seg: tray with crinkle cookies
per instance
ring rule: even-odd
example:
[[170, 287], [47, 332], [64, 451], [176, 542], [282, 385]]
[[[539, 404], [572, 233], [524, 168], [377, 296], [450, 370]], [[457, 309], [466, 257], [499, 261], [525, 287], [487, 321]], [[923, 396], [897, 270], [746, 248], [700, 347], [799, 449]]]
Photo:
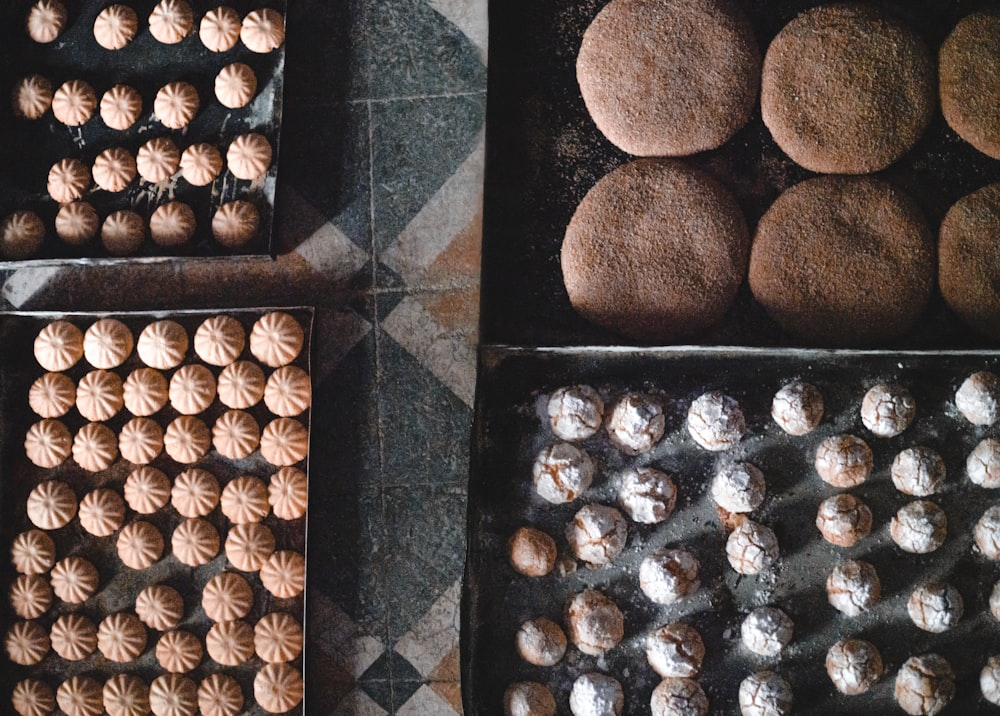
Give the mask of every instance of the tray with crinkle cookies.
[[208, 311], [102, 314], [17, 313], [0, 315], [0, 527], [5, 554], [0, 581], [7, 598], [0, 623], [5, 638], [0, 700], [20, 716], [42, 716], [57, 711], [72, 716], [154, 714], [222, 716], [304, 713], [306, 528], [311, 401], [310, 352], [313, 312], [310, 308], [262, 308]]
[[17, 0], [0, 6], [0, 81], [5, 99], [0, 105], [0, 235], [0, 262], [73, 262], [155, 261], [168, 257], [216, 257], [270, 254], [285, 58], [285, 1], [239, 0], [222, 3], [194, 3], [187, 0], [124, 0], [120, 3]]

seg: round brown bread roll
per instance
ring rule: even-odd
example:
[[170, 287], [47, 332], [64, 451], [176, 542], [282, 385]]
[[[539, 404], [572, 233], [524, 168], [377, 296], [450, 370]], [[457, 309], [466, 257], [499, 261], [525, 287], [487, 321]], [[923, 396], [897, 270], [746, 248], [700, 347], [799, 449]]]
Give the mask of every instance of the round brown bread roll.
[[946, 120], [954, 131], [980, 151], [995, 159], [1000, 159], [1000, 34], [1000, 13], [976, 12], [962, 19], [942, 44], [939, 54], [940, 92], [942, 111]]
[[749, 281], [754, 296], [784, 329], [811, 342], [826, 344], [878, 344], [902, 335], [915, 323], [930, 296], [934, 274], [934, 246], [931, 232], [913, 200], [887, 182], [867, 177], [821, 177], [802, 182], [783, 193], [760, 220], [751, 250]]
[[696, 333], [718, 322], [728, 309], [745, 274], [749, 240], [744, 218], [732, 196], [710, 176], [679, 161], [643, 159], [620, 166], [601, 179], [583, 198], [568, 226], [561, 251], [562, 275], [572, 306], [588, 320], [630, 338], [642, 341], [669, 341]]
[[760, 53], [748, 20], [732, 0], [613, 0], [605, 6], [585, 32], [577, 60], [577, 78], [586, 106], [600, 131], [619, 148], [638, 156], [681, 156], [719, 147], [747, 123], [755, 103], [760, 77]]
[[874, 7], [854, 4], [838, 4], [816, 7], [799, 15], [779, 32], [767, 50], [762, 73], [761, 105], [763, 121], [782, 150], [801, 166], [816, 172], [857, 174], [877, 171], [891, 165], [916, 143], [930, 122], [935, 107], [934, 68], [928, 47], [914, 31], [891, 19]]
[[962, 198], [950, 208], [940, 227], [939, 254], [939, 285], [945, 301], [970, 327], [994, 339], [1000, 339], [1000, 245], [996, 242], [1000, 234], [1000, 183], [990, 185]]

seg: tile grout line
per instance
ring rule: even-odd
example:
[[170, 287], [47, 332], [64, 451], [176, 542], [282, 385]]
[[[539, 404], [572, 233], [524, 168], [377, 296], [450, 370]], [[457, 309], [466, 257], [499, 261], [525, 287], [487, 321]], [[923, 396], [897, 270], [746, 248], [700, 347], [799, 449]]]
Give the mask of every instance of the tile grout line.
[[347, 104], [366, 104], [370, 107], [373, 104], [382, 104], [400, 101], [412, 101], [430, 99], [442, 99], [476, 97], [483, 96], [486, 94], [486, 90], [474, 90], [464, 92], [448, 93], [405, 95], [394, 96], [378, 98], [365, 98], [351, 99], [347, 100]]

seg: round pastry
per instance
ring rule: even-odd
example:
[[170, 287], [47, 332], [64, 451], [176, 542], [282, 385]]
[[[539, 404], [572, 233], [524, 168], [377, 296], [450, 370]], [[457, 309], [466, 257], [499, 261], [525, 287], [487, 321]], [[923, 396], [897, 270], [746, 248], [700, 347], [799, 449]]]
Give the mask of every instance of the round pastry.
[[810, 9], [787, 24], [777, 35], [766, 52], [761, 79], [761, 108], [763, 120], [779, 147], [799, 164], [815, 173], [862, 174], [884, 169], [905, 154], [925, 132], [935, 109], [934, 65], [928, 48], [916, 32], [873, 7], [854, 4], [836, 4]]
[[89, 618], [77, 613], [70, 613], [59, 617], [53, 624], [50, 631], [52, 649], [60, 656], [66, 660], [77, 661], [84, 659], [93, 653], [97, 646], [97, 631], [95, 626]]
[[597, 391], [585, 384], [558, 388], [551, 394], [547, 406], [547, 413], [553, 433], [560, 439], [570, 441], [581, 440], [591, 437], [600, 429], [603, 419], [604, 403]]
[[150, 567], [160, 559], [163, 553], [164, 544], [162, 535], [152, 524], [142, 521], [134, 521], [121, 529], [117, 541], [117, 552], [120, 560], [128, 567], [138, 570], [146, 569]]
[[939, 54], [939, 81], [942, 112], [948, 124], [959, 136], [981, 152], [995, 159], [1000, 159], [1000, 126], [988, 108], [995, 107], [1000, 99], [1000, 83], [997, 59], [1000, 55], [1000, 16], [995, 12], [972, 12], [962, 18], [942, 44]]
[[5, 638], [5, 647], [8, 658], [14, 663], [23, 666], [29, 666], [39, 663], [47, 654], [50, 648], [50, 639], [43, 628], [35, 621], [21, 621], [15, 623], [8, 631]]
[[897, 675], [894, 688], [894, 696], [901, 709], [912, 716], [933, 716], [944, 710], [956, 695], [955, 674], [948, 661], [939, 655], [931, 653], [910, 657], [902, 666]]
[[667, 519], [675, 507], [677, 495], [677, 490], [670, 476], [658, 470], [647, 467], [641, 467], [627, 472], [622, 476], [618, 491], [618, 502], [627, 515], [634, 521], [645, 524], [657, 524]]
[[671, 604], [693, 594], [699, 589], [701, 584], [699, 575], [700, 565], [696, 557], [688, 551], [677, 549], [660, 549], [643, 559], [639, 571], [639, 582], [641, 590], [649, 599], [658, 604]]
[[1000, 657], [995, 656], [991, 656], [987, 661], [980, 673], [980, 678], [979, 682], [982, 695], [990, 703], [996, 705], [1000, 705]]
[[26, 77], [19, 81], [12, 93], [12, 107], [14, 115], [20, 119], [33, 120], [39, 119], [50, 109], [53, 97], [53, 92], [51, 84], [48, 79], [41, 75], [35, 74]]
[[29, 520], [37, 527], [44, 530], [53, 530], [61, 528], [68, 524], [77, 513], [77, 500], [73, 491], [66, 483], [55, 480], [46, 480], [35, 486], [29, 494], [26, 504], [26, 509]]
[[251, 353], [263, 364], [273, 368], [281, 367], [290, 363], [298, 357], [302, 349], [304, 341], [303, 331], [297, 320], [289, 314], [281, 312], [272, 312], [264, 315], [254, 323], [249, 340]]
[[148, 324], [140, 333], [137, 343], [137, 352], [141, 360], [149, 367], [164, 370], [175, 368], [183, 362], [188, 348], [188, 340], [186, 330], [178, 323], [171, 320], [161, 320]]
[[990, 238], [1000, 231], [1000, 183], [989, 185], [958, 200], [949, 210], [941, 224], [938, 248], [938, 280], [942, 295], [948, 305], [964, 322], [977, 331], [995, 339], [1000, 335], [1000, 312], [996, 308], [1000, 299], [996, 278], [1000, 273], [1000, 259]]
[[604, 177], [585, 195], [569, 224], [561, 249], [561, 264], [564, 283], [573, 307], [587, 320], [632, 339], [651, 342], [670, 342], [699, 332], [720, 321], [735, 298], [746, 271], [749, 237], [743, 214], [729, 192], [708, 175], [674, 160], [639, 160], [619, 167]]
[[663, 437], [665, 422], [662, 400], [654, 396], [636, 392], [630, 392], [621, 397], [614, 405], [607, 420], [606, 428], [613, 442], [626, 454], [634, 455], [649, 451]]
[[250, 133], [239, 136], [231, 142], [227, 151], [226, 162], [232, 174], [239, 179], [253, 181], [263, 177], [271, 163], [272, 157], [271, 145], [263, 135], [256, 133]]
[[236, 360], [242, 352], [245, 346], [245, 332], [242, 326], [236, 319], [221, 314], [205, 320], [198, 328], [195, 333], [194, 342], [195, 351], [200, 359], [211, 365], [218, 366], [227, 366]]
[[222, 167], [222, 157], [218, 150], [212, 145], [204, 143], [189, 145], [181, 154], [180, 165], [182, 175], [187, 182], [194, 186], [206, 186], [214, 181], [221, 171]]
[[243, 710], [244, 700], [241, 688], [236, 680], [229, 676], [223, 674], [215, 673], [202, 680], [198, 688], [198, 707], [202, 716], [237, 716]]
[[303, 555], [292, 551], [284, 550], [274, 552], [262, 566], [259, 573], [262, 584], [271, 594], [280, 599], [288, 599], [298, 596], [303, 592], [305, 585], [305, 559]]
[[119, 449], [123, 458], [137, 465], [145, 465], [151, 462], [162, 452], [164, 444], [163, 437], [163, 432], [158, 423], [148, 418], [138, 417], [130, 420], [122, 427], [119, 439]]
[[620, 683], [615, 679], [604, 674], [594, 672], [582, 674], [574, 681], [570, 694], [570, 710], [573, 716], [620, 716], [624, 707], [624, 694]]
[[[553, 666], [563, 659], [567, 645], [566, 637], [559, 625], [544, 617], [524, 622], [518, 630], [515, 640], [517, 649], [522, 659], [531, 664], [538, 666]], [[289, 661], [289, 659], [280, 659], [277, 661]]]
[[652, 632], [646, 639], [645, 651], [648, 663], [660, 677], [694, 678], [700, 671], [705, 654], [705, 648], [701, 636], [696, 629], [682, 622], [673, 622]]
[[173, 129], [182, 129], [188, 126], [198, 112], [200, 101], [197, 91], [192, 84], [184, 82], [171, 82], [160, 89], [157, 93], [154, 100], [154, 117], [167, 127]]
[[31, 408], [36, 414], [43, 418], [59, 418], [66, 414], [76, 403], [76, 388], [71, 378], [61, 373], [48, 372], [34, 381], [29, 391], [28, 401]]
[[301, 518], [305, 515], [308, 505], [308, 481], [304, 472], [292, 467], [284, 467], [271, 476], [268, 487], [268, 499], [275, 517], [285, 520], [292, 520]]
[[14, 710], [20, 716], [49, 716], [56, 707], [55, 695], [50, 686], [39, 680], [30, 678], [19, 681], [14, 687], [11, 699]]
[[141, 655], [145, 648], [147, 639], [146, 629], [135, 615], [124, 613], [118, 613], [105, 617], [102, 621], [97, 632], [97, 646], [102, 655], [109, 660], [120, 663], [127, 663], [135, 660]]
[[[45, 227], [38, 215], [31, 211], [17, 211], [5, 217], [0, 231], [0, 256], [8, 259], [15, 260], [30, 258], [40, 249], [45, 237]], [[65, 190], [58, 187], [57, 192]]]
[[816, 525], [824, 539], [832, 544], [843, 547], [851, 547], [870, 533], [872, 526], [872, 514], [870, 509], [859, 499], [848, 493], [839, 493], [821, 501], [817, 512]]
[[97, 105], [96, 95], [89, 84], [81, 80], [70, 80], [59, 87], [54, 93], [51, 106], [55, 118], [64, 125], [72, 127], [83, 125], [90, 119]]
[[844, 695], [856, 695], [866, 692], [881, 678], [883, 671], [883, 661], [877, 648], [869, 642], [856, 639], [839, 640], [828, 650], [825, 663], [827, 672], [834, 686]]
[[100, 716], [103, 712], [103, 693], [101, 685], [97, 681], [85, 676], [73, 676], [58, 686], [56, 699], [59, 707], [67, 716]]
[[140, 620], [149, 628], [164, 631], [175, 629], [179, 624], [184, 614], [184, 603], [179, 593], [171, 587], [164, 585], [152, 585], [142, 590], [136, 598], [135, 609]]
[[[233, 63], [222, 68], [216, 77], [214, 88], [217, 99], [224, 106], [231, 109], [238, 109], [244, 107], [253, 99], [257, 89], [257, 81], [256, 76], [251, 67], [243, 63]], [[268, 144], [268, 164], [270, 161], [270, 148]]]
[[[87, 168], [79, 160], [72, 158], [66, 158], [52, 165], [48, 174], [47, 183], [47, 191], [53, 199], [61, 204], [79, 200], [91, 184], [91, 175]], [[11, 243], [6, 240], [7, 228], [5, 221], [5, 243]]]
[[779, 547], [776, 535], [770, 528], [748, 519], [744, 518], [729, 535], [726, 544], [727, 559], [734, 570], [740, 574], [753, 575], [770, 568], [779, 556]]
[[731, 513], [747, 513], [756, 510], [762, 503], [765, 496], [766, 486], [763, 474], [756, 466], [746, 462], [738, 462], [725, 465], [716, 473], [710, 488], [713, 499], [718, 506]]
[[625, 519], [617, 509], [599, 504], [589, 504], [579, 510], [567, 527], [565, 532], [567, 541], [575, 556], [581, 560], [596, 566], [611, 563], [624, 549], [628, 534], [628, 528]]
[[77, 246], [87, 243], [95, 237], [99, 227], [100, 221], [96, 211], [91, 204], [79, 201], [61, 205], [55, 219], [55, 227], [57, 235], [63, 242], [72, 246]]
[[102, 226], [101, 235], [102, 244], [109, 253], [114, 256], [126, 256], [134, 254], [141, 248], [145, 235], [145, 225], [141, 216], [136, 212], [129, 210], [118, 210], [107, 216]]
[[309, 446], [307, 429], [298, 421], [291, 418], [277, 418], [264, 427], [260, 439], [260, 451], [265, 460], [273, 465], [281, 467], [292, 466], [306, 459]]
[[549, 688], [536, 682], [516, 682], [508, 686], [504, 694], [504, 716], [556, 716], [556, 702]]
[[688, 0], [667, 3], [614, 1], [604, 7], [584, 33], [576, 64], [576, 76], [586, 106], [598, 129], [614, 144], [629, 154], [644, 156], [684, 156], [719, 147], [747, 123], [754, 107], [760, 79], [760, 53], [750, 24], [738, 6], [725, 0]]
[[142, 101], [140, 93], [129, 85], [118, 84], [106, 91], [100, 100], [100, 115], [103, 121], [109, 128], [124, 131], [132, 127], [139, 118], [142, 111]]
[[746, 648], [755, 654], [767, 657], [777, 656], [788, 644], [792, 638], [794, 625], [792, 621], [784, 611], [773, 607], [764, 606], [757, 608], [750, 612], [741, 624], [741, 636], [742, 642]]
[[890, 533], [893, 540], [903, 551], [914, 554], [922, 554], [929, 553], [939, 548], [944, 542], [947, 532], [947, 519], [943, 510], [933, 502], [925, 500], [919, 500], [910, 503], [901, 508], [891, 520]]
[[254, 363], [247, 361], [236, 361], [223, 369], [218, 378], [217, 389], [220, 401], [227, 407], [241, 410], [253, 407], [261, 400], [265, 392], [265, 380], [262, 369]]
[[145, 681], [136, 676], [128, 674], [115, 674], [106, 681], [103, 690], [103, 696], [104, 708], [110, 716], [148, 716], [150, 711], [149, 698], [149, 688]]
[[569, 443], [557, 443], [541, 451], [534, 461], [532, 470], [535, 489], [542, 498], [553, 504], [572, 502], [591, 486], [595, 470], [594, 463], [586, 452]]
[[82, 604], [92, 597], [98, 589], [100, 579], [98, 572], [91, 562], [80, 557], [71, 556], [64, 559], [53, 566], [50, 578], [52, 590], [59, 599], [70, 604]]
[[267, 380], [263, 395], [265, 405], [273, 414], [283, 417], [294, 417], [299, 415], [309, 408], [311, 403], [311, 382], [309, 374], [302, 369], [295, 366], [284, 366], [274, 371]]
[[687, 415], [687, 427], [694, 441], [706, 450], [715, 451], [726, 450], [737, 445], [746, 432], [745, 418], [738, 402], [720, 391], [712, 391], [702, 395], [692, 402]]
[[193, 29], [194, 19], [191, 7], [183, 0], [161, 0], [154, 8], [148, 19], [149, 29], [152, 36], [158, 41], [165, 44], [175, 44], [181, 42]]
[[38, 0], [31, 7], [27, 15], [25, 24], [28, 35], [34, 41], [41, 44], [48, 44], [58, 38], [65, 28], [67, 19], [67, 13], [64, 5], [57, 0]]
[[124, 497], [130, 508], [140, 514], [153, 514], [166, 505], [170, 498], [171, 490], [169, 478], [160, 470], [146, 466], [138, 468], [131, 472], [124, 485]]
[[916, 411], [915, 401], [907, 389], [899, 385], [880, 384], [871, 388], [864, 397], [861, 408], [862, 423], [878, 437], [893, 437], [900, 434], [907, 429], [912, 422]]
[[300, 672], [287, 663], [268, 664], [261, 668], [254, 680], [254, 693], [257, 703], [267, 712], [277, 714], [286, 712], [294, 708], [301, 702], [304, 692], [304, 686]]
[[283, 44], [285, 35], [284, 18], [278, 11], [267, 8], [252, 11], [243, 19], [240, 38], [245, 46], [253, 52], [262, 54], [271, 52]]
[[246, 617], [254, 603], [253, 591], [248, 583], [243, 577], [231, 572], [224, 572], [211, 578], [203, 589], [202, 600], [202, 606], [209, 619], [218, 622], [225, 622]]
[[254, 656], [254, 629], [248, 624], [239, 620], [234, 620], [227, 622], [220, 622], [213, 625], [206, 636], [206, 648], [211, 659], [220, 664], [230, 666], [240, 666], [246, 663]]
[[52, 605], [53, 592], [48, 582], [44, 576], [39, 574], [26, 575], [21, 573], [14, 581], [10, 588], [9, 601], [16, 615], [23, 619], [35, 619], [43, 615]]
[[793, 692], [788, 682], [774, 671], [760, 671], [747, 676], [740, 684], [738, 694], [738, 700], [742, 716], [786, 716], [792, 713], [793, 703]]
[[965, 379], [955, 395], [955, 404], [960, 413], [972, 424], [986, 426], [994, 424], [1000, 417], [1000, 377], [990, 371], [980, 371], [970, 375]]
[[125, 47], [136, 35], [138, 30], [138, 17], [132, 8], [123, 4], [115, 4], [106, 7], [100, 12], [94, 22], [93, 29], [93, 35], [98, 44], [108, 50], [119, 50]]
[[197, 698], [198, 692], [195, 682], [189, 678], [180, 674], [169, 673], [159, 676], [152, 681], [149, 694], [150, 706], [154, 716], [195, 716], [198, 704]]
[[25, 437], [24, 446], [27, 458], [35, 465], [42, 468], [54, 468], [63, 463], [71, 451], [72, 439], [66, 427], [57, 420], [46, 419], [32, 425]]
[[651, 716], [707, 716], [709, 706], [707, 697], [699, 683], [695, 680], [682, 678], [666, 678], [653, 691], [650, 704]]
[[181, 367], [173, 375], [169, 384], [169, 396], [172, 407], [178, 412], [184, 415], [194, 415], [205, 411], [212, 403], [216, 394], [216, 379], [210, 370], [204, 366], [196, 364], [189, 364]]
[[966, 472], [971, 482], [982, 487], [989, 489], [1000, 488], [1000, 441], [992, 438], [986, 438], [975, 447], [968, 457], [966, 463]]
[[225, 52], [233, 48], [239, 39], [242, 24], [239, 14], [230, 7], [220, 6], [206, 12], [199, 25], [199, 37], [206, 48], [213, 52]]
[[986, 510], [977, 522], [974, 529], [974, 536], [976, 545], [981, 553], [990, 560], [1000, 560], [1000, 505], [994, 505]]
[[569, 639], [582, 653], [593, 656], [599, 656], [613, 648], [621, 641], [624, 635], [624, 625], [622, 613], [614, 602], [602, 593], [593, 589], [586, 589], [571, 598], [565, 608], [564, 621]]
[[[282, 612], [273, 612], [266, 615], [259, 620], [254, 629], [254, 647], [257, 654], [263, 661], [270, 663], [290, 662], [298, 658], [302, 651], [304, 642], [304, 634], [301, 624], [290, 614]], [[559, 629], [564, 651], [566, 642]]]
[[[754, 296], [784, 329], [811, 342], [865, 344], [885, 342], [904, 334], [918, 319], [930, 295], [934, 276], [934, 245], [930, 231], [914, 201], [885, 181], [866, 177], [822, 177], [804, 181], [783, 192], [759, 222], [751, 253], [749, 279]], [[858, 251], [857, 236], [865, 236], [865, 250]]]
[[73, 439], [72, 452], [74, 461], [83, 469], [89, 472], [98, 472], [108, 469], [115, 460], [118, 454], [116, 437], [113, 431], [102, 423], [88, 423], [81, 428]]
[[84, 337], [80, 330], [72, 324], [63, 320], [59, 320], [47, 324], [36, 337], [33, 346], [35, 359], [44, 370], [56, 372], [68, 370], [75, 365], [84, 354]]
[[229, 482], [222, 491], [220, 502], [221, 509], [224, 515], [235, 525], [245, 524], [258, 522], [268, 515], [270, 509], [266, 486], [260, 479], [249, 476], [240, 476]]
[[213, 560], [220, 550], [220, 538], [218, 532], [212, 524], [203, 519], [197, 518], [191, 518], [180, 523], [175, 529], [172, 535], [171, 544], [173, 553], [181, 563], [191, 567], [197, 567], [207, 564]]
[[812, 432], [821, 422], [824, 410], [823, 395], [815, 385], [799, 381], [795, 381], [785, 385], [776, 393], [772, 401], [771, 414], [774, 421], [789, 435], [800, 436]]
[[260, 219], [258, 211], [252, 203], [242, 200], [238, 200], [222, 204], [213, 217], [211, 226], [213, 235], [217, 242], [227, 248], [240, 248], [257, 236], [260, 226]]
[[88, 328], [84, 336], [83, 345], [83, 353], [87, 360], [93, 367], [101, 369], [109, 369], [118, 367], [128, 358], [132, 351], [134, 344], [132, 333], [124, 323], [112, 318], [101, 318]]
[[81, 525], [86, 532], [97, 537], [108, 537], [122, 526], [125, 516], [125, 504], [122, 498], [113, 490], [105, 488], [97, 488], [85, 495], [80, 502], [78, 512]]
[[532, 577], [541, 577], [551, 572], [555, 565], [557, 554], [557, 549], [554, 539], [546, 533], [530, 527], [520, 527], [508, 541], [510, 563], [515, 570], [521, 574]]
[[180, 164], [180, 154], [175, 144], [169, 138], [162, 137], [152, 139], [143, 144], [138, 151], [136, 158], [137, 167], [140, 177], [147, 182], [155, 184], [168, 180], [177, 172]]
[[912, 447], [902, 451], [894, 458], [891, 469], [891, 477], [896, 489], [905, 494], [922, 497], [931, 495], [938, 491], [942, 488], [946, 475], [946, 468], [942, 457], [934, 450], [924, 447]]
[[964, 610], [964, 604], [961, 595], [956, 588], [949, 584], [938, 582], [931, 582], [920, 586], [912, 592], [907, 604], [907, 611], [914, 624], [922, 630], [934, 633], [941, 633], [953, 627], [961, 620]]
[[817, 472], [823, 481], [835, 487], [848, 488], [862, 484], [869, 476], [873, 467], [873, 454], [866, 442], [852, 435], [837, 435], [824, 439], [817, 448], [814, 465]]
[[55, 562], [55, 545], [52, 539], [44, 532], [37, 529], [33, 529], [18, 534], [14, 539], [11, 546], [11, 561], [18, 573], [29, 575], [39, 575], [49, 571]]
[[201, 663], [203, 656], [203, 650], [200, 640], [192, 633], [181, 630], [165, 632], [158, 640], [155, 651], [157, 660], [163, 670], [170, 673], [179, 674], [184, 674], [193, 670]]
[[171, 493], [172, 504], [181, 515], [188, 518], [203, 517], [209, 514], [219, 502], [220, 490], [218, 482], [212, 473], [202, 469], [192, 468], [177, 475]]
[[130, 152], [120, 147], [115, 147], [101, 152], [95, 159], [93, 167], [93, 178], [98, 187], [110, 192], [119, 192], [124, 190], [135, 178], [137, 174], [136, 162]]
[[828, 577], [826, 584], [828, 600], [830, 604], [845, 615], [853, 617], [871, 609], [878, 603], [881, 597], [881, 584], [874, 566], [864, 561], [847, 560], [836, 565]]
[[105, 421], [110, 419], [124, 406], [122, 382], [117, 374], [100, 369], [89, 372], [81, 378], [76, 390], [76, 406], [82, 417], [90, 421]]
[[227, 558], [236, 569], [249, 572], [260, 570], [268, 558], [274, 553], [276, 544], [273, 534], [269, 528], [257, 522], [233, 525], [228, 532], [225, 544], [225, 551]]
[[216, 450], [223, 456], [233, 460], [239, 460], [249, 457], [257, 447], [261, 438], [260, 429], [255, 419], [247, 412], [235, 410], [230, 410], [219, 417], [212, 429], [213, 441]]

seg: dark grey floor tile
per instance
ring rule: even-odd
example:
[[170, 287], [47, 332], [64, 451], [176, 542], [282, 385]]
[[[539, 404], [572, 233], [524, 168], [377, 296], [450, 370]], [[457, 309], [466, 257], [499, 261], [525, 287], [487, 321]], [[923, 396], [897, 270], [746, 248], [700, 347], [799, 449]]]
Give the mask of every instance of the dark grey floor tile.
[[323, 0], [300, 0], [289, 4], [287, 18], [287, 40], [285, 79], [285, 95], [286, 107], [300, 101], [330, 104], [367, 96], [371, 73], [369, 35], [363, 30], [371, 25], [370, 15], [372, 10], [370, 0], [342, 0], [336, 3]]

